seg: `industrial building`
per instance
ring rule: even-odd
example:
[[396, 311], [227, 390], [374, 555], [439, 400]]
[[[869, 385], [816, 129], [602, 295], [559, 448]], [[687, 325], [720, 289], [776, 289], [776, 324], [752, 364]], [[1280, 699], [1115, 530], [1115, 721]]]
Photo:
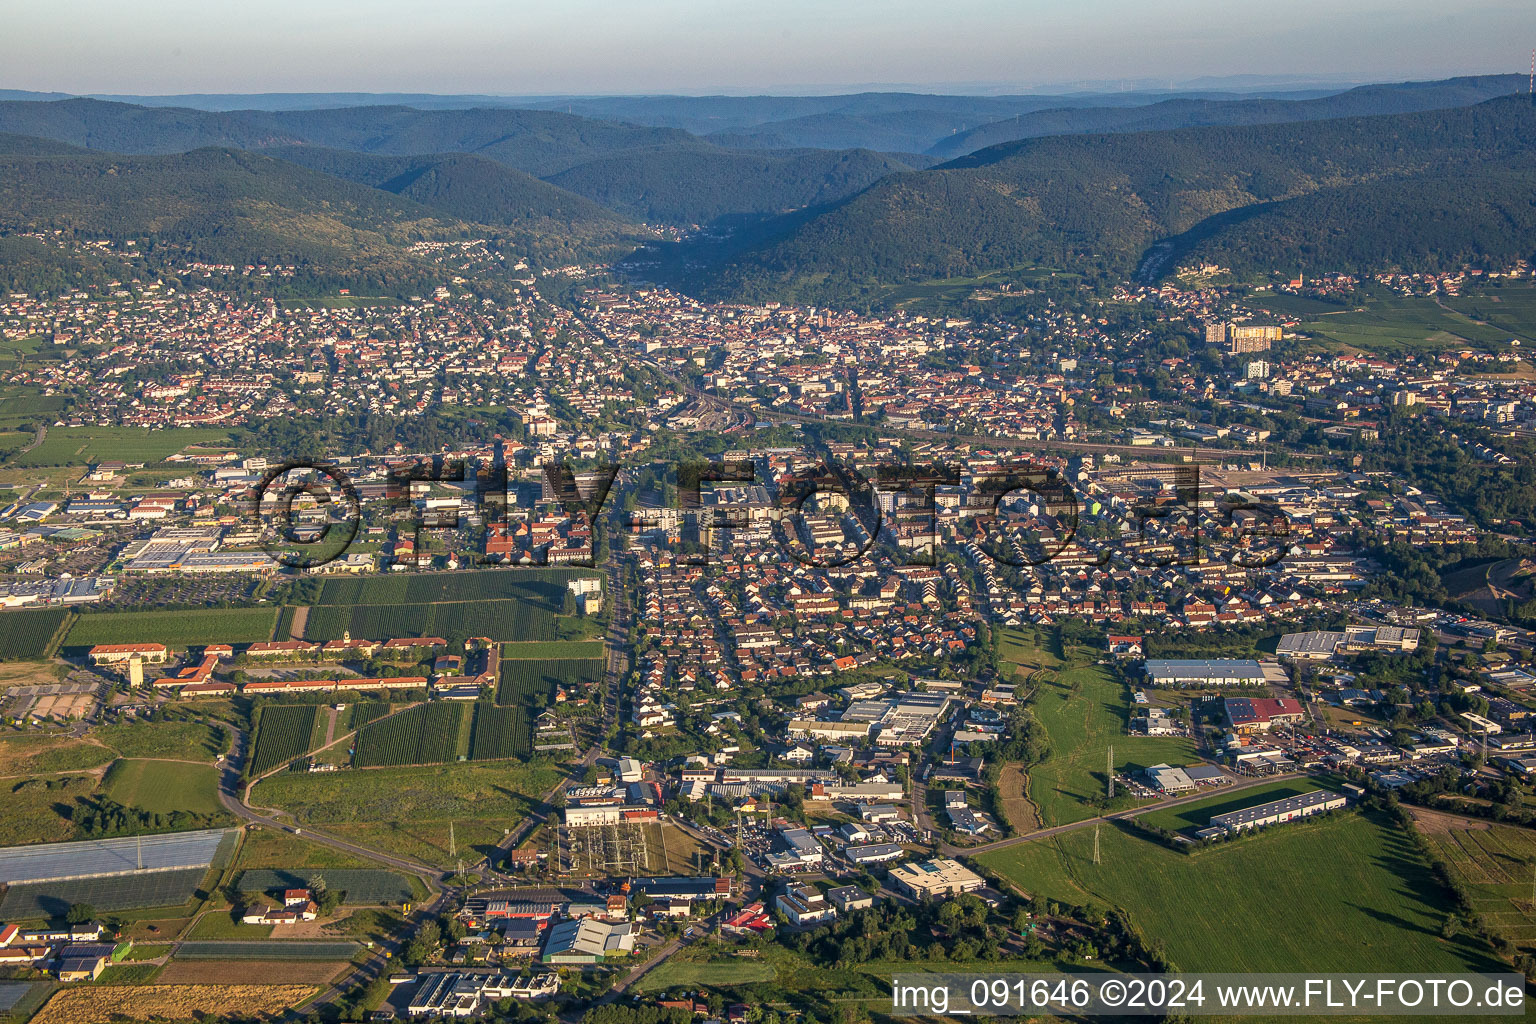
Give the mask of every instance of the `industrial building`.
[[1347, 801], [1343, 795], [1319, 790], [1211, 817], [1211, 827], [1233, 835], [1246, 829], [1263, 827], [1346, 807]]
[[1165, 659], [1147, 659], [1144, 670], [1150, 685], [1169, 687], [1261, 686], [1265, 681], [1264, 671], [1257, 661], [1249, 659], [1174, 660]]
[[577, 920], [562, 921], [551, 926], [541, 958], [545, 964], [596, 964], [612, 957], [626, 956], [633, 951], [635, 938], [631, 924], [607, 922], [590, 917]]

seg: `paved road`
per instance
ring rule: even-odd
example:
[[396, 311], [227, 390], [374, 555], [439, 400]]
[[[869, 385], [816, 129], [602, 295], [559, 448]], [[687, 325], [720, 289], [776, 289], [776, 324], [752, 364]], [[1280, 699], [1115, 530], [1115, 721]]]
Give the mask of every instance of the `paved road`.
[[1189, 796], [1167, 799], [1125, 810], [1048, 828], [975, 846], [956, 847], [946, 843], [940, 843], [940, 851], [948, 856], [972, 856], [1029, 842], [1046, 839], [1098, 823], [1135, 818], [1147, 813], [1180, 806], [1282, 780], [1304, 777], [1304, 773], [1285, 773], [1236, 782], [1218, 789], [1203, 789]]
[[296, 827], [252, 808], [242, 800], [240, 774], [245, 757], [248, 740], [244, 731], [228, 726], [234, 735], [230, 753], [225, 760], [219, 791], [220, 801], [229, 812], [248, 823], [261, 825], [279, 832], [300, 836], [307, 840], [376, 862], [421, 878], [430, 891], [436, 888], [442, 874], [437, 869], [413, 860], [398, 857], [344, 840], [307, 826]]

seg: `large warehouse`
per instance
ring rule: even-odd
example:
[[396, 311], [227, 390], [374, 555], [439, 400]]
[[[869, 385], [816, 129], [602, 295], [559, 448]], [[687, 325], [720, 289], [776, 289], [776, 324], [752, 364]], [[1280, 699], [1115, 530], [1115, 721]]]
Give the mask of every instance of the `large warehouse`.
[[1346, 798], [1338, 794], [1319, 790], [1215, 816], [1209, 821], [1212, 827], [1219, 828], [1229, 833], [1236, 833], [1245, 829], [1263, 827], [1342, 808], [1346, 805]]
[[1257, 661], [1232, 659], [1191, 660], [1149, 659], [1145, 663], [1144, 669], [1150, 685], [1166, 687], [1206, 687], [1263, 685], [1265, 681], [1264, 671]]

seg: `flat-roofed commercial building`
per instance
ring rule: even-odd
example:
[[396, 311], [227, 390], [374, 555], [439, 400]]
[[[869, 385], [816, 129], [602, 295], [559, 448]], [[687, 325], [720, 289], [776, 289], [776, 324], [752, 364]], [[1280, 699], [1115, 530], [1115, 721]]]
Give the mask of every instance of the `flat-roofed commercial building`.
[[975, 891], [985, 887], [985, 880], [956, 861], [950, 858], [937, 858], [924, 862], [900, 865], [889, 870], [888, 878], [915, 898], [923, 899]]
[[1173, 687], [1239, 686], [1262, 685], [1265, 681], [1264, 671], [1257, 661], [1249, 659], [1174, 660], [1165, 659], [1147, 659], [1144, 669], [1150, 685]]
[[1319, 790], [1211, 817], [1211, 826], [1232, 834], [1251, 828], [1263, 827], [1346, 807], [1347, 801], [1343, 795]]

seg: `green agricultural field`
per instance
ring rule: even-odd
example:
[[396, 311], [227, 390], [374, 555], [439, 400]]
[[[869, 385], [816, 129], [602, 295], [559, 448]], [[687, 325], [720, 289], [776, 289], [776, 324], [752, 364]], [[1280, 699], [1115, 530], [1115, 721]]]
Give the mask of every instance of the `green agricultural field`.
[[1384, 297], [1370, 299], [1364, 308], [1317, 316], [1302, 323], [1298, 330], [1315, 335], [1328, 342], [1382, 355], [1441, 351], [1454, 348], [1469, 347], [1492, 351], [1504, 350], [1511, 335], [1508, 330], [1477, 321], [1453, 308], [1439, 305], [1431, 298], [1409, 297]]
[[546, 660], [530, 660], [504, 657], [500, 665], [496, 702], [505, 705], [524, 705], [542, 703], [546, 705], [552, 702], [556, 686], [563, 684], [579, 687], [601, 681], [606, 663], [600, 658]]
[[1352, 814], [1289, 824], [1256, 837], [1190, 854], [1179, 853], [1110, 824], [1100, 829], [1100, 864], [1093, 864], [1094, 829], [1090, 827], [981, 855], [978, 862], [1000, 873], [1027, 892], [1076, 904], [1091, 902], [1123, 908], [1143, 934], [1164, 942], [1175, 965], [1186, 971], [1488, 972], [1502, 969], [1479, 940], [1466, 935], [1444, 942], [1438, 933], [1452, 902], [1409, 837], [1386, 819]]
[[360, 730], [357, 736], [354, 764], [358, 767], [437, 764], [452, 762], [468, 754], [471, 705], [465, 703], [438, 701], [415, 706], [399, 713], [372, 722]]
[[90, 427], [51, 427], [41, 445], [29, 452], [15, 457], [11, 464], [24, 468], [70, 465], [84, 465], [103, 460], [149, 463], [159, 462], [195, 443], [228, 443], [232, 438], [227, 430], [193, 428], [152, 430], [147, 428], [94, 426]]
[[376, 868], [376, 862], [284, 833], [262, 828], [253, 828], [243, 834], [235, 866], [236, 870], [268, 869], [289, 871], [307, 868], [329, 869], [342, 868]]
[[50, 656], [56, 649], [64, 627], [72, 613], [64, 608], [8, 610], [0, 613], [0, 661], [13, 660], [35, 660]]
[[1536, 904], [1533, 900], [1533, 887], [1536, 883], [1536, 831], [1474, 819], [1468, 819], [1413, 808], [1420, 832], [1437, 856], [1448, 864], [1453, 874], [1469, 893], [1474, 911], [1498, 934], [1528, 953], [1536, 950]]
[[452, 838], [457, 855], [486, 851], [506, 830], [522, 822], [561, 777], [557, 770], [545, 763], [471, 762], [422, 767], [392, 768], [332, 773], [279, 773], [258, 783], [251, 798], [257, 805], [284, 809], [300, 824], [310, 824], [364, 844], [444, 867], [451, 866], [457, 857], [450, 853], [450, 821], [454, 826]]
[[502, 660], [568, 660], [601, 659], [605, 657], [605, 643], [601, 640], [559, 641], [544, 642], [532, 641], [502, 643]]
[[[1028, 773], [1028, 796], [1037, 806], [1042, 825], [1047, 827], [1093, 817], [1099, 810], [1093, 803], [1106, 792], [1105, 759], [1109, 746], [1113, 745], [1117, 771], [1160, 763], [1186, 764], [1196, 760], [1193, 740], [1182, 737], [1142, 737], [1126, 735], [1130, 699], [1127, 685], [1117, 680], [1109, 667], [1095, 663], [1099, 653], [1085, 648], [1071, 648], [1059, 669], [1046, 665], [1031, 674], [1036, 687], [1030, 705], [1050, 738], [1052, 753], [1048, 759], [1031, 767]], [[1053, 630], [1041, 635], [1046, 644], [1041, 660], [1048, 660], [1050, 647], [1058, 642]], [[1008, 654], [1020, 658], [1030, 645], [1021, 643]]]
[[500, 706], [484, 701], [475, 704], [469, 752], [470, 759], [478, 761], [525, 757], [531, 753], [531, 724], [528, 708], [522, 705]]
[[511, 568], [440, 573], [413, 573], [329, 579], [320, 582], [318, 594], [307, 602], [313, 605], [411, 605], [431, 603], [512, 599], [539, 605], [555, 613], [561, 609], [567, 581], [580, 577], [597, 575], [593, 570]]
[[65, 642], [68, 647], [88, 647], [100, 644], [137, 643], [162, 643], [169, 647], [197, 646], [210, 643], [246, 643], [270, 640], [278, 612], [276, 606], [188, 611], [151, 611], [91, 612], [81, 614], [68, 633]]
[[1500, 288], [1466, 293], [1462, 296], [1447, 298], [1445, 303], [1472, 320], [1485, 324], [1504, 335], [1504, 340], [1519, 339], [1523, 348], [1536, 344], [1536, 287], [1507, 285]]
[[235, 884], [239, 891], [249, 893], [274, 893], [289, 888], [311, 888], [317, 878], [323, 879], [327, 888], [332, 891], [345, 892], [347, 904], [398, 903], [413, 900], [416, 890], [409, 878], [396, 872], [372, 869], [325, 869], [312, 868], [291, 870], [254, 869], [242, 872]]
[[119, 759], [110, 767], [103, 781], [103, 791], [112, 799], [126, 806], [153, 813], [170, 814], [179, 811], [210, 815], [223, 814], [219, 798], [218, 771], [212, 766], [167, 761]]
[[266, 705], [259, 710], [253, 752], [249, 767], [249, 775], [255, 777], [310, 752], [313, 734], [320, 710], [320, 705]]
[[194, 721], [157, 719], [126, 721], [98, 727], [92, 734], [95, 739], [126, 758], [161, 758], [198, 761], [211, 763], [228, 748], [224, 729]]
[[593, 572], [574, 569], [507, 569], [447, 573], [407, 574], [303, 582], [297, 585], [289, 600], [310, 605], [304, 627], [304, 638], [317, 642], [338, 639], [345, 630], [355, 636], [381, 639], [416, 636], [441, 636], [456, 648], [470, 637], [487, 636], [497, 640], [534, 641], [561, 641], [590, 635], [596, 624], [563, 614], [566, 581]]

